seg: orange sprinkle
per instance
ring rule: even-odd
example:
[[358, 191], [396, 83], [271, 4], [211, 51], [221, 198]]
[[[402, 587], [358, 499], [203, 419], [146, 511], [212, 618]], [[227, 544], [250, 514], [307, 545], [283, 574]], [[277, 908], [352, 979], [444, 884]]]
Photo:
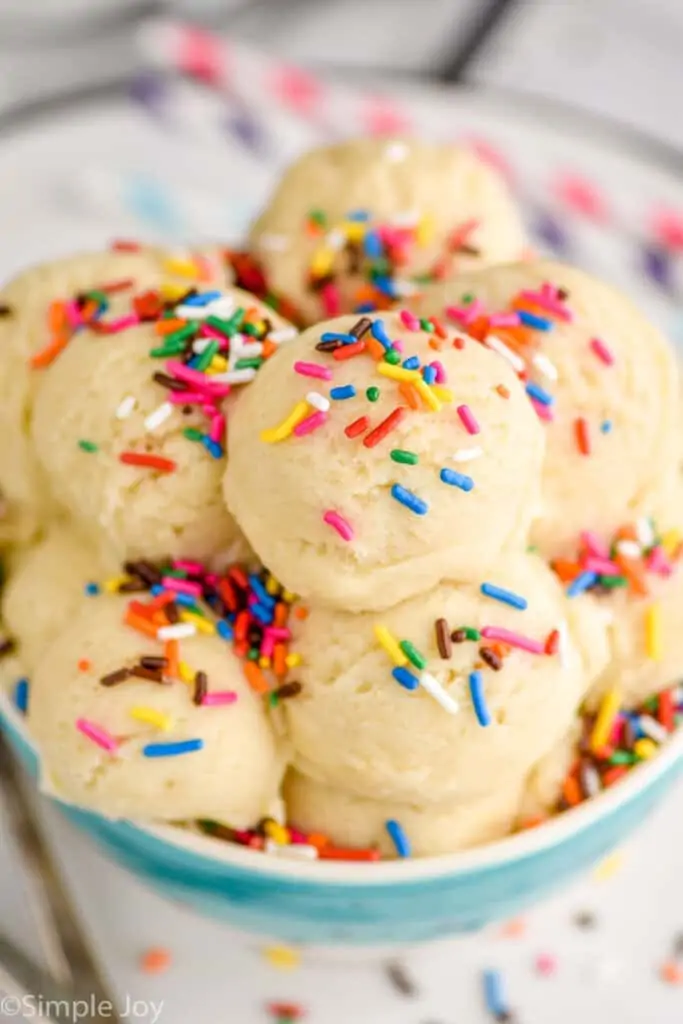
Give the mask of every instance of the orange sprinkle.
[[571, 775], [564, 780], [562, 792], [564, 797], [570, 806], [575, 806], [581, 802], [582, 796], [578, 780], [575, 776]]
[[522, 918], [514, 918], [501, 926], [500, 933], [502, 937], [518, 937], [525, 933], [527, 928], [527, 922]]
[[143, 972], [147, 974], [156, 974], [161, 973], [167, 970], [171, 963], [171, 955], [169, 950], [161, 947], [152, 947], [143, 954], [140, 960], [140, 967]]
[[282, 627], [286, 626], [289, 614], [289, 609], [286, 603], [282, 602], [280, 602], [275, 606], [274, 615], [274, 625], [277, 627]]
[[286, 659], [287, 648], [284, 643], [279, 642], [274, 645], [273, 654], [273, 671], [277, 677], [284, 677], [288, 671], [285, 659]]
[[446, 329], [440, 321], [435, 317], [433, 316], [429, 318], [429, 322], [431, 323], [434, 328], [434, 331], [438, 338], [442, 340], [446, 340], [448, 335]]
[[420, 408], [421, 404], [419, 395], [413, 384], [407, 381], [404, 381], [399, 384], [398, 390], [407, 403], [409, 407], [415, 410]]
[[186, 326], [187, 325], [187, 321], [181, 318], [170, 318], [168, 319], [158, 320], [155, 324], [154, 329], [156, 334], [163, 336], [170, 334]]
[[637, 535], [635, 527], [633, 524], [628, 524], [620, 527], [616, 532], [617, 539], [622, 540], [637, 540]]
[[527, 818], [519, 822], [518, 827], [519, 831], [526, 831], [537, 827], [545, 822], [547, 818], [541, 815]]
[[591, 454], [592, 449], [588, 421], [583, 417], [576, 417], [574, 424], [575, 434], [577, 445], [580, 453], [587, 456]]
[[267, 339], [263, 343], [262, 353], [261, 353], [264, 360], [270, 358], [277, 350], [278, 346], [273, 342]]
[[164, 655], [167, 660], [166, 672], [168, 676], [175, 679], [179, 678], [179, 643], [177, 639], [172, 639], [165, 642], [164, 649]]
[[364, 352], [367, 346], [365, 338], [354, 343], [342, 346], [333, 351], [332, 355], [335, 360], [340, 361], [346, 361]]
[[150, 609], [157, 610], [172, 602], [174, 599], [174, 594], [170, 592], [166, 591], [150, 600], [147, 606]]
[[140, 618], [144, 619], [149, 622], [152, 620], [156, 610], [151, 604], [143, 603], [134, 599], [129, 602], [128, 609], [135, 615]]
[[606, 788], [614, 784], [625, 775], [628, 773], [628, 766], [624, 765], [615, 765], [603, 775], [602, 779], [603, 783]]
[[374, 848], [368, 849], [357, 849], [334, 847], [327, 844], [319, 849], [319, 858], [323, 860], [362, 861], [379, 861], [380, 857], [380, 851]]
[[156, 609], [151, 616], [151, 620], [156, 626], [161, 626], [169, 624], [167, 616], [163, 609]]
[[662, 980], [669, 984], [681, 984], [683, 981], [683, 968], [679, 964], [672, 960], [668, 960], [663, 963], [660, 968], [660, 976]]
[[444, 342], [435, 337], [431, 337], [428, 342], [430, 348], [436, 351], [441, 351], [444, 346]]
[[69, 330], [69, 323], [66, 311], [66, 306], [64, 302], [56, 300], [51, 302], [48, 308], [48, 326], [51, 333], [59, 333], [63, 330]]
[[456, 349], [460, 350], [464, 349], [465, 344], [465, 340], [458, 334], [453, 341], [453, 345]]
[[125, 624], [145, 635], [151, 637], [156, 638], [157, 634], [157, 627], [146, 619], [141, 617], [128, 609], [124, 619]]
[[385, 349], [378, 340], [371, 336], [366, 338], [366, 347], [369, 354], [375, 361], [378, 361], [384, 357]]
[[562, 583], [568, 583], [574, 580], [582, 571], [579, 563], [565, 559], [558, 559], [550, 563], [554, 571]]
[[645, 577], [645, 573], [641, 564], [635, 560], [627, 558], [620, 553], [617, 553], [614, 559], [621, 570], [622, 574], [627, 578], [630, 588], [634, 594], [641, 596], [646, 596], [649, 592]]
[[257, 694], [262, 695], [270, 691], [269, 685], [260, 667], [254, 661], [246, 661], [243, 665], [243, 672], [251, 689]]
[[329, 838], [323, 833], [312, 832], [307, 834], [307, 843], [315, 847], [319, 850], [323, 848], [329, 844]]
[[84, 672], [88, 671], [91, 667], [91, 663], [89, 659], [81, 658], [77, 663], [78, 670]]
[[127, 465], [154, 469], [160, 472], [173, 472], [176, 468], [176, 462], [166, 458], [145, 453], [126, 451], [119, 454], [119, 461]]
[[307, 619], [310, 613], [308, 607], [300, 605], [295, 608], [294, 612], [294, 616], [298, 619], [303, 621]]
[[68, 344], [70, 339], [70, 335], [65, 333], [55, 335], [47, 345], [32, 356], [29, 361], [30, 365], [33, 369], [41, 369], [50, 365]]
[[490, 326], [489, 317], [482, 316], [477, 318], [471, 323], [467, 325], [467, 334], [476, 340], [480, 341], [484, 341], [490, 330]]

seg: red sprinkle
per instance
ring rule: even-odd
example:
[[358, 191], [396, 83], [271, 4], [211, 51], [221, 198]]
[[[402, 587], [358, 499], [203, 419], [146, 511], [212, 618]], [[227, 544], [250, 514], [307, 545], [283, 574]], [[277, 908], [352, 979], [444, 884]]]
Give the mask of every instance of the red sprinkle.
[[141, 247], [139, 243], [131, 240], [118, 239], [111, 242], [111, 248], [113, 251], [124, 252], [136, 252], [140, 251]]
[[370, 448], [374, 447], [390, 433], [401, 421], [404, 418], [407, 411], [405, 407], [399, 406], [384, 420], [364, 438], [363, 443], [365, 447]]
[[344, 432], [348, 438], [353, 438], [363, 433], [369, 425], [369, 420], [367, 416], [362, 416], [351, 423], [345, 428]]
[[553, 655], [558, 652], [560, 635], [558, 630], [554, 629], [549, 634], [545, 643], [545, 653], [548, 655]]
[[668, 732], [672, 732], [675, 724], [673, 698], [670, 690], [665, 690], [660, 693], [658, 707], [658, 717], [661, 724]]
[[366, 348], [366, 342], [362, 339], [354, 343], [348, 345], [344, 345], [336, 349], [332, 354], [334, 359], [338, 361], [344, 361], [362, 353]]
[[129, 278], [103, 284], [98, 287], [98, 290], [102, 291], [108, 294], [112, 294], [118, 292], [126, 290], [134, 286], [135, 282], [133, 278]]
[[128, 451], [120, 454], [119, 459], [124, 464], [155, 469], [161, 472], [173, 472], [177, 467], [175, 461], [165, 458], [145, 453], [140, 453]]
[[583, 417], [578, 417], [575, 421], [575, 431], [577, 446], [582, 455], [591, 455], [591, 442], [588, 421]]

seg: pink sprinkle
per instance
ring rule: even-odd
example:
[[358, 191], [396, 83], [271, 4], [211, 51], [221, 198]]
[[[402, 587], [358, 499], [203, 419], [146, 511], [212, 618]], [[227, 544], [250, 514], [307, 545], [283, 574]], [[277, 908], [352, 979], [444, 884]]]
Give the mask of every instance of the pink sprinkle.
[[183, 405], [188, 404], [201, 404], [206, 402], [206, 395], [201, 393], [187, 390], [186, 392], [169, 391], [166, 400], [173, 404]]
[[350, 524], [338, 513], [332, 510], [328, 510], [323, 515], [323, 521], [335, 529], [342, 539], [348, 542], [352, 540], [354, 536], [354, 531]]
[[491, 327], [509, 327], [518, 326], [520, 323], [520, 318], [518, 312], [502, 312], [491, 314], [489, 318], [489, 323]]
[[341, 314], [341, 296], [338, 287], [330, 281], [320, 290], [320, 295], [324, 310], [328, 318], [333, 318]]
[[77, 303], [74, 299], [64, 303], [65, 312], [71, 328], [74, 329], [80, 326], [83, 322], [81, 313]]
[[304, 419], [295, 426], [293, 431], [296, 436], [304, 436], [314, 431], [323, 425], [328, 418], [326, 413], [322, 411], [317, 411]]
[[481, 634], [485, 639], [499, 640], [511, 646], [536, 654], [544, 654], [544, 645], [537, 641], [501, 627], [488, 626], [481, 629]]
[[436, 371], [436, 375], [435, 382], [438, 384], [445, 384], [447, 381], [447, 375], [445, 369], [440, 361], [434, 361], [429, 365]]
[[544, 976], [549, 976], [555, 973], [557, 966], [557, 961], [555, 957], [548, 953], [541, 953], [536, 957], [535, 964], [537, 972]]
[[79, 731], [99, 746], [109, 752], [114, 752], [118, 749], [119, 743], [107, 730], [97, 724], [82, 718], [76, 720], [76, 726]]
[[609, 548], [594, 531], [582, 531], [580, 534], [580, 540], [589, 553], [599, 558], [609, 559]]
[[449, 306], [445, 308], [445, 315], [452, 320], [461, 325], [468, 325], [484, 313], [484, 308], [483, 303], [478, 299], [476, 299], [471, 303], [465, 307]]
[[203, 413], [213, 420], [217, 413], [217, 408], [214, 402], [206, 402], [202, 406]]
[[170, 590], [177, 593], [181, 593], [196, 597], [198, 598], [202, 596], [202, 588], [200, 584], [195, 582], [180, 579], [173, 577], [162, 577], [162, 584], [166, 590]]
[[290, 837], [290, 842], [294, 844], [299, 844], [308, 845], [308, 836], [298, 830], [288, 826], [288, 829]]
[[294, 363], [294, 369], [298, 374], [309, 377], [325, 380], [331, 380], [334, 374], [330, 368], [321, 364], [298, 361]]
[[285, 641], [291, 639], [291, 632], [288, 628], [282, 627], [268, 626], [270, 627], [265, 627], [264, 633], [268, 636], [273, 637], [274, 640], [279, 641]]
[[225, 417], [220, 413], [213, 416], [210, 427], [209, 434], [210, 439], [219, 444], [223, 438], [226, 424]]
[[418, 319], [409, 311], [404, 309], [400, 313], [400, 319], [406, 328], [412, 331], [420, 331], [420, 324]]
[[552, 407], [543, 404], [531, 396], [528, 396], [536, 413], [541, 420], [545, 422], [552, 422], [554, 418]]
[[472, 412], [468, 406], [463, 404], [457, 407], [457, 412], [465, 428], [470, 435], [476, 435], [481, 431], [478, 423]]
[[392, 344], [393, 348], [400, 353], [403, 354], [404, 350], [404, 346], [402, 341], [400, 339], [396, 339]]
[[273, 653], [275, 642], [275, 638], [264, 633], [264, 634], [259, 651], [261, 657], [270, 658]]
[[609, 366], [614, 365], [615, 361], [614, 353], [606, 346], [604, 342], [597, 338], [592, 338], [590, 344], [591, 348], [593, 351], [604, 364]]
[[665, 577], [671, 576], [673, 572], [673, 567], [671, 563], [660, 546], [656, 546], [649, 554], [646, 561], [647, 570]]
[[138, 316], [134, 314], [131, 314], [106, 323], [107, 328], [110, 333], [116, 333], [138, 324], [140, 321]]
[[166, 362], [166, 371], [177, 379], [195, 385], [199, 390], [204, 391], [209, 390], [210, 384], [210, 380], [205, 373], [195, 370], [176, 360], [170, 360]]
[[563, 302], [558, 296], [556, 288], [545, 282], [539, 291], [525, 290], [520, 293], [520, 297], [524, 300], [529, 301], [542, 308], [552, 313], [558, 318], [568, 322], [573, 321], [573, 313]]
[[594, 556], [588, 556], [582, 564], [582, 569], [602, 575], [620, 575], [621, 571], [617, 565], [610, 560]]
[[201, 338], [208, 338], [219, 341], [224, 349], [227, 345], [229, 340], [214, 327], [204, 322], [201, 326], [199, 334]]
[[200, 562], [195, 560], [181, 559], [173, 560], [173, 567], [178, 570], [187, 572], [191, 574], [203, 574], [205, 566]]
[[238, 698], [238, 694], [233, 691], [218, 691], [211, 693], [207, 693], [203, 698], [201, 702], [202, 706], [220, 706], [232, 704], [236, 702]]
[[613, 722], [608, 741], [608, 745], [617, 747], [620, 746], [624, 735], [626, 720], [621, 714], [618, 714]]

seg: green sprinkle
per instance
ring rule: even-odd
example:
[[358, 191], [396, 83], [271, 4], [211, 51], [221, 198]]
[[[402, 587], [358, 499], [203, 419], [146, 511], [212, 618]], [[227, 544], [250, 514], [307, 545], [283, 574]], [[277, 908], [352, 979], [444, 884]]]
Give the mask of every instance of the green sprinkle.
[[203, 433], [199, 430], [195, 428], [188, 428], [183, 429], [183, 434], [187, 439], [192, 441], [201, 442], [203, 438]]
[[211, 326], [220, 333], [227, 337], [232, 333], [230, 329], [230, 320], [226, 320], [212, 315], [206, 318], [206, 324]]
[[88, 299], [95, 300], [98, 304], [107, 308], [109, 304], [109, 300], [107, 295], [103, 292], [98, 290], [93, 290], [86, 293], [86, 296]]
[[323, 210], [317, 208], [310, 211], [308, 215], [310, 221], [322, 227], [327, 226], [327, 216]]
[[419, 320], [421, 328], [425, 332], [430, 333], [434, 333], [434, 325], [428, 320], [423, 318]]
[[178, 579], [186, 579], [188, 575], [187, 571], [182, 569], [169, 568], [163, 575]]
[[278, 695], [276, 691], [273, 691], [268, 694], [268, 703], [271, 708], [277, 707], [279, 703], [279, 699]]
[[196, 369], [201, 372], [205, 371], [208, 367], [219, 349], [219, 342], [214, 339], [210, 343], [198, 357], [195, 366]]
[[606, 588], [611, 589], [628, 586], [628, 582], [625, 576], [600, 576], [599, 581], [600, 585]]
[[398, 365], [401, 361], [401, 355], [396, 349], [392, 348], [387, 350], [384, 356], [384, 361], [390, 364], [394, 365]]
[[481, 639], [480, 633], [476, 628], [466, 626], [462, 628], [464, 632], [466, 639], [474, 641], [477, 641]]
[[150, 357], [155, 358], [163, 358], [180, 354], [184, 351], [185, 345], [181, 341], [170, 345], [167, 341], [163, 346], [151, 349], [149, 352]]
[[247, 323], [243, 324], [241, 329], [243, 333], [250, 336], [255, 337], [259, 336], [260, 332], [260, 329], [258, 325], [253, 323]]
[[235, 364], [235, 369], [241, 369], [250, 368], [259, 369], [263, 362], [263, 359], [259, 356], [238, 359]]
[[99, 446], [94, 442], [83, 439], [78, 441], [78, 445], [80, 449], [86, 452], [91, 453], [97, 452], [99, 450]]
[[402, 640], [399, 645], [404, 654], [415, 667], [421, 670], [425, 669], [427, 665], [427, 660], [415, 647], [410, 641]]
[[393, 449], [390, 454], [391, 459], [397, 463], [413, 465], [417, 464], [419, 460], [419, 456], [415, 453], [406, 450], [398, 449]]
[[229, 333], [231, 335], [235, 333], [240, 329], [246, 314], [244, 307], [239, 307], [225, 323], [225, 326]]
[[251, 661], [257, 661], [260, 656], [260, 652], [258, 648], [251, 648], [247, 655], [247, 659]]
[[634, 763], [637, 759], [635, 755], [627, 751], [618, 750], [613, 753], [608, 760], [608, 763], [612, 765], [629, 765]]
[[167, 335], [165, 339], [166, 344], [174, 344], [185, 341], [189, 338], [194, 336], [197, 329], [197, 325], [196, 321], [192, 321], [181, 328]]
[[474, 293], [467, 293], [462, 296], [461, 300], [463, 304], [468, 305], [472, 303], [475, 299]]
[[379, 399], [380, 395], [380, 390], [377, 386], [372, 386], [366, 389], [366, 398], [371, 402], [375, 402]]

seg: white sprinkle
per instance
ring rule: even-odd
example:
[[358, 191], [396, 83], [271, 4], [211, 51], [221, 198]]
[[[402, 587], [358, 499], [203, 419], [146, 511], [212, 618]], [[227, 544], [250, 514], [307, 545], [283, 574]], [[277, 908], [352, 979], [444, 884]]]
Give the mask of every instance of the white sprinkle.
[[242, 344], [240, 348], [240, 358], [246, 358], [250, 357], [261, 356], [263, 351], [263, 342], [251, 341]]
[[275, 344], [278, 344], [289, 341], [296, 337], [298, 333], [296, 329], [288, 327], [286, 328], [282, 328], [269, 334], [268, 339]]
[[655, 536], [651, 521], [648, 517], [640, 517], [635, 524], [637, 537], [643, 549], [649, 548], [654, 544]]
[[641, 547], [636, 541], [628, 540], [621, 540], [617, 542], [616, 546], [617, 552], [627, 558], [640, 558], [642, 553]]
[[392, 226], [406, 228], [414, 227], [418, 225], [421, 219], [421, 214], [419, 210], [414, 209], [412, 210], [407, 210], [392, 217], [391, 222]]
[[210, 345], [213, 339], [209, 338], [200, 338], [193, 342], [192, 347], [193, 353], [200, 354], [204, 352], [206, 348]]
[[236, 384], [246, 383], [251, 381], [256, 377], [257, 369], [248, 367], [239, 370], [235, 369], [224, 372], [211, 375], [211, 382], [218, 382]]
[[406, 297], [414, 295], [420, 291], [421, 287], [419, 284], [405, 279], [397, 279], [393, 281], [392, 286], [396, 294], [402, 297]]
[[460, 706], [456, 700], [450, 696], [436, 678], [424, 670], [419, 677], [420, 684], [441, 706], [444, 710], [451, 714], [458, 714], [460, 710]]
[[547, 378], [553, 381], [558, 381], [558, 371], [555, 365], [547, 356], [542, 353], [538, 353], [533, 357], [532, 362], [537, 369]]
[[173, 406], [170, 402], [165, 402], [146, 417], [144, 421], [144, 426], [147, 431], [153, 431], [163, 423], [170, 416], [173, 411]]
[[646, 735], [659, 744], [663, 743], [667, 740], [669, 735], [664, 726], [649, 715], [641, 715], [638, 720], [639, 726]]
[[174, 311], [174, 316], [180, 318], [188, 320], [196, 320], [205, 319], [210, 314], [210, 303], [205, 306], [199, 306], [185, 305], [177, 306]]
[[601, 789], [601, 784], [600, 777], [595, 767], [590, 764], [586, 764], [581, 773], [581, 778], [587, 794], [590, 797], [597, 796]]
[[306, 395], [306, 401], [313, 407], [322, 412], [327, 412], [330, 407], [330, 400], [318, 392], [312, 391]]
[[285, 251], [289, 248], [290, 242], [288, 236], [283, 234], [271, 233], [262, 233], [258, 238], [258, 244], [264, 249], [275, 252], [280, 252]]
[[210, 311], [206, 315], [211, 315], [223, 319], [227, 319], [235, 312], [237, 305], [234, 297], [230, 294], [226, 294], [214, 300], [202, 309]]
[[333, 251], [339, 251], [343, 249], [346, 243], [346, 237], [340, 229], [335, 229], [330, 231], [325, 238], [325, 244]]
[[196, 626], [191, 623], [184, 623], [183, 622], [160, 627], [157, 632], [157, 638], [162, 641], [187, 638], [196, 634]]
[[483, 455], [483, 449], [480, 447], [472, 447], [474, 448], [460, 449], [455, 452], [452, 457], [454, 462], [467, 462], [478, 458]]
[[117, 419], [122, 420], [127, 419], [133, 411], [136, 405], [136, 398], [132, 395], [128, 395], [122, 400], [117, 408], [116, 413]]
[[265, 853], [290, 859], [313, 860], [318, 859], [318, 851], [316, 847], [306, 844], [294, 844], [282, 845], [277, 843], [271, 839], [266, 839], [265, 846]]
[[403, 142], [398, 141], [388, 144], [385, 150], [385, 157], [392, 162], [400, 162], [404, 160], [408, 157], [410, 151], [408, 145]]
[[516, 372], [521, 373], [525, 368], [525, 362], [500, 339], [494, 335], [488, 335], [485, 341], [486, 346], [500, 355], [509, 363]]

